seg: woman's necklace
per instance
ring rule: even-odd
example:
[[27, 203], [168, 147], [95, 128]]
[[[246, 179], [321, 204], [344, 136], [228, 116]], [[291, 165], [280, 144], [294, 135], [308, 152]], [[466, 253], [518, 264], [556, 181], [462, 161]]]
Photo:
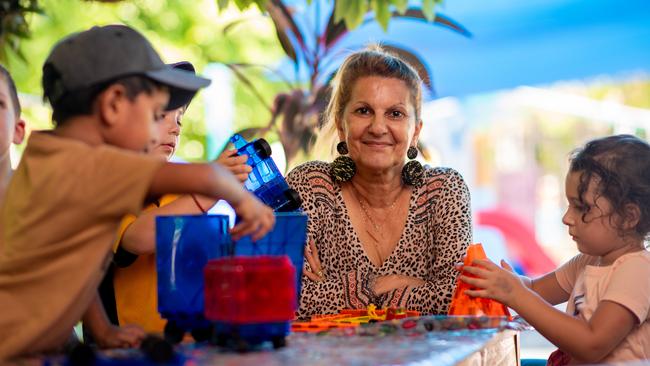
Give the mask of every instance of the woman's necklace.
[[[364, 220], [366, 229], [366, 233], [373, 239], [375, 247], [381, 259], [381, 252], [379, 249], [378, 245], [381, 241], [377, 238], [382, 235], [382, 226], [373, 218], [368, 209], [361, 198], [361, 196], [357, 190], [352, 183], [350, 185], [359, 204], [361, 208], [364, 215]], [[390, 215], [394, 209], [399, 198], [400, 198], [401, 190], [400, 192], [392, 203], [388, 207], [388, 212], [386, 217], [390, 217]], [[375, 233], [370, 230], [368, 223], [369, 223]]]

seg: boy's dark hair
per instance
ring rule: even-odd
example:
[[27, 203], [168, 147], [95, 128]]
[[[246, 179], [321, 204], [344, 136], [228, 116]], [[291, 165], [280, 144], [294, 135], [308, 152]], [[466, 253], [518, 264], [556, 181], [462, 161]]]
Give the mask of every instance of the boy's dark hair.
[[[636, 233], [642, 237], [646, 237], [650, 231], [650, 144], [632, 135], [616, 135], [590, 141], [582, 148], [574, 151], [570, 160], [570, 172], [581, 172], [578, 192], [580, 203], [585, 204], [584, 197], [593, 178], [599, 178], [596, 195], [606, 198], [612, 206], [612, 210], [609, 214], [617, 214], [621, 219], [626, 216], [625, 205], [634, 204], [640, 209], [639, 221], [634, 229]], [[620, 219], [615, 225], [622, 231]]]
[[45, 65], [43, 69], [42, 85], [44, 92], [44, 98], [49, 99], [53, 110], [52, 118], [59, 127], [70, 118], [81, 115], [88, 115], [92, 113], [93, 104], [97, 96], [111, 85], [116, 84], [124, 85], [128, 99], [132, 101], [141, 93], [151, 94], [156, 90], [165, 88], [163, 85], [148, 78], [142, 75], [136, 75], [128, 76], [105, 82], [70, 92], [65, 93], [57, 99], [52, 100], [51, 95], [57, 95], [56, 88], [60, 77], [55, 68], [49, 65]]
[[7, 83], [10, 95], [13, 105], [17, 119], [21, 114], [21, 106], [19, 100], [16, 86], [14, 81], [8, 70], [2, 65], [0, 65], [0, 75], [2, 75]]

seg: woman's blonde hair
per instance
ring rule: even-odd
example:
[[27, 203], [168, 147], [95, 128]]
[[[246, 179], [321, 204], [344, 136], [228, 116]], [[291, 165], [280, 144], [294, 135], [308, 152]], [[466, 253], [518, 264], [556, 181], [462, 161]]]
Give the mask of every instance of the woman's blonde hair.
[[322, 154], [324, 159], [330, 158], [334, 155], [337, 136], [337, 122], [342, 120], [344, 110], [351, 97], [351, 92], [356, 81], [360, 78], [370, 76], [376, 76], [399, 79], [405, 82], [410, 92], [411, 100], [415, 109], [416, 122], [420, 120], [422, 93], [422, 81], [415, 69], [409, 64], [397, 56], [384, 50], [380, 45], [370, 45], [365, 49], [354, 53], [347, 57], [338, 70], [331, 84], [332, 90], [331, 98], [324, 114], [324, 123], [318, 135], [314, 149], [317, 154]]

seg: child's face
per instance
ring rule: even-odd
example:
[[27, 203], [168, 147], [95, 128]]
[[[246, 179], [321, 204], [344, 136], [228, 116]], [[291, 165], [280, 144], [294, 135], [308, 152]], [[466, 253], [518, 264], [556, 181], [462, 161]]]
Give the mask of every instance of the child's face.
[[177, 148], [182, 124], [180, 123], [186, 108], [182, 107], [175, 110], [165, 112], [162, 121], [158, 123], [157, 127], [158, 137], [157, 142], [150, 151], [153, 154], [167, 160], [171, 159]]
[[580, 203], [578, 188], [582, 172], [568, 172], [565, 183], [566, 195], [569, 205], [563, 217], [563, 223], [568, 226], [569, 233], [577, 245], [578, 250], [582, 253], [594, 256], [604, 256], [625, 245], [617, 229], [614, 225], [617, 221], [617, 215], [613, 212], [611, 202], [606, 198], [597, 194], [597, 178], [592, 178], [587, 191], [584, 195], [584, 202]]
[[155, 89], [151, 94], [143, 92], [137, 95], [133, 101], [129, 100], [125, 97], [120, 99], [120, 107], [116, 108], [111, 128], [107, 135], [107, 143], [126, 149], [141, 152], [147, 152], [158, 143], [158, 126], [162, 121], [162, 117], [169, 98], [168, 92], [163, 89]]
[[8, 85], [4, 77], [0, 76], [0, 135], [2, 136], [0, 139], [0, 156], [3, 156], [9, 149], [11, 143], [19, 144], [22, 142], [24, 134], [24, 122], [17, 116]]

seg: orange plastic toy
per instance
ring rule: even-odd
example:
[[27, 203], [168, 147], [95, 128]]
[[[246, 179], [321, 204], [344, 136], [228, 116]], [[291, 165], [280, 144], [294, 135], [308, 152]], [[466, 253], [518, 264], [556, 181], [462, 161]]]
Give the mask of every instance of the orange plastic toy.
[[354, 327], [371, 322], [380, 321], [384, 321], [419, 316], [420, 312], [397, 308], [377, 309], [374, 305], [370, 304], [367, 309], [343, 309], [338, 314], [316, 315], [312, 315], [310, 322], [293, 322], [290, 329], [294, 332], [320, 332], [336, 328], [345, 328]]
[[[511, 319], [511, 317], [507, 307], [500, 303], [494, 300], [483, 298], [473, 298], [465, 294], [465, 290], [474, 288], [458, 278], [455, 291], [453, 296], [448, 315], [465, 315], [488, 316], [505, 316]], [[464, 263], [465, 267], [471, 265], [472, 261], [476, 259], [487, 259], [487, 257], [481, 243], [469, 245]], [[467, 274], [469, 276], [474, 276]]]

